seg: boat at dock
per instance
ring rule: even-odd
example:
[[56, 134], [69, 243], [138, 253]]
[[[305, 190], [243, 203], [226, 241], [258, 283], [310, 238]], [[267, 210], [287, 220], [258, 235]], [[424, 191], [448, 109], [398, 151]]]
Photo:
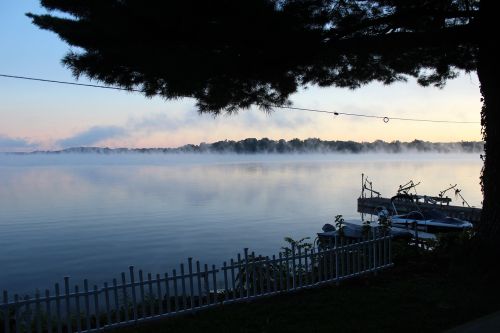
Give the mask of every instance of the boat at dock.
[[366, 240], [372, 237], [379, 237], [383, 235], [387, 235], [394, 239], [413, 239], [417, 238], [424, 239], [436, 239], [436, 235], [431, 233], [406, 227], [390, 226], [386, 228], [376, 223], [375, 222], [369, 225], [364, 225], [362, 220], [349, 220], [342, 223], [342, 231], [328, 223], [322, 227], [323, 232], [317, 233], [317, 238], [315, 243], [318, 245], [322, 244], [324, 245], [335, 244], [341, 238], [348, 242], [358, 242]]
[[[361, 194], [357, 201], [357, 212], [365, 214], [377, 215], [382, 209], [386, 209], [390, 216], [396, 215], [407, 214], [417, 211], [423, 214], [432, 214], [432, 210], [443, 214], [447, 217], [469, 222], [473, 224], [479, 222], [481, 213], [481, 208], [471, 207], [463, 197], [456, 185], [452, 185], [435, 196], [417, 194], [415, 188], [421, 183], [415, 183], [411, 181], [403, 185], [400, 185], [395, 196], [389, 198], [383, 197], [381, 193], [373, 189], [373, 183], [368, 180], [363, 174], [362, 177], [362, 189]], [[452, 199], [446, 196], [446, 192], [452, 190], [454, 194], [462, 200], [462, 206], [452, 205]], [[396, 212], [393, 203], [395, 197], [397, 197], [397, 210]], [[412, 189], [415, 193], [411, 193]]]
[[470, 222], [458, 218], [450, 217], [438, 210], [430, 210], [424, 213], [420, 211], [413, 211], [406, 214], [397, 214], [388, 217], [390, 225], [394, 227], [413, 228], [427, 232], [435, 233], [440, 232], [461, 231], [470, 229], [474, 226]]

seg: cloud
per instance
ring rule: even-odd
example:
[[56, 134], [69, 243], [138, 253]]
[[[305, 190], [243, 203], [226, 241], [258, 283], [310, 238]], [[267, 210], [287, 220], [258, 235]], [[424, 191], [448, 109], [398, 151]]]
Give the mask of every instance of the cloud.
[[104, 140], [123, 136], [127, 135], [127, 131], [124, 128], [116, 126], [94, 126], [85, 131], [79, 133], [71, 137], [57, 141], [57, 144], [65, 148], [72, 147], [88, 146], [95, 145]]
[[12, 151], [25, 151], [31, 149], [37, 148], [37, 144], [33, 143], [31, 143], [25, 139], [19, 138], [13, 138], [6, 136], [0, 134], [0, 151], [5, 151], [3, 152]]
[[139, 118], [130, 118], [127, 125], [130, 131], [149, 131], [153, 132], [158, 131], [176, 131], [190, 127], [194, 127], [202, 125], [206, 120], [206, 115], [200, 115], [196, 113], [190, 112], [185, 114], [165, 113], [159, 113], [146, 116]]
[[294, 130], [313, 123], [313, 121], [310, 115], [306, 115], [302, 112], [276, 108], [272, 112], [268, 114], [262, 111], [256, 109], [245, 112], [240, 115], [232, 116], [235, 117], [240, 117], [239, 121], [242, 126], [249, 128], [263, 128], [270, 127], [282, 129], [289, 129]]
[[[55, 147], [65, 148], [87, 146], [100, 146], [107, 145], [111, 147], [120, 146], [137, 146], [134, 142], [141, 141], [148, 146], [155, 144], [146, 142], [156, 139], [159, 145], [166, 144], [171, 146], [173, 140], [179, 145], [190, 143], [196, 144], [202, 141], [215, 141], [232, 136], [231, 132], [237, 132], [244, 136], [270, 137], [269, 132], [278, 129], [295, 131], [313, 123], [313, 119], [308, 115], [277, 110], [269, 114], [256, 109], [248, 110], [242, 110], [238, 115], [222, 115], [215, 117], [210, 114], [200, 114], [192, 109], [187, 111], [183, 110], [150, 114], [139, 117], [130, 117], [124, 126], [94, 126], [72, 136], [55, 141]], [[185, 140], [181, 140], [177, 143], [174, 137], [181, 134]]]
[[305, 115], [298, 113], [292, 113], [278, 109], [269, 114], [256, 109], [250, 110], [243, 110], [234, 115], [220, 115], [216, 117], [210, 114], [200, 114], [193, 110], [189, 112], [179, 113], [162, 113], [152, 114], [139, 118], [130, 118], [127, 124], [128, 130], [132, 132], [137, 131], [155, 132], [162, 131], [174, 132], [183, 130], [194, 129], [199, 129], [202, 131], [208, 126], [227, 126], [231, 128], [237, 127], [251, 129], [267, 129], [271, 128], [290, 129], [298, 129], [314, 122], [309, 115]]

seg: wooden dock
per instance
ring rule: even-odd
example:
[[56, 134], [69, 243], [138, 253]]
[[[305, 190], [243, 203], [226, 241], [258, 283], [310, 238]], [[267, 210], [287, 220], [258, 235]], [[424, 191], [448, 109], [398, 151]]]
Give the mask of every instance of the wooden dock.
[[[435, 204], [420, 202], [416, 203], [412, 202], [405, 202], [397, 201], [396, 208], [400, 214], [405, 213], [419, 209], [423, 212], [434, 209], [438, 209], [444, 212], [451, 217], [454, 217], [462, 219], [475, 223], [479, 222], [480, 218], [481, 210], [480, 208], [461, 206], [457, 206], [446, 204]], [[358, 212], [366, 214], [371, 214], [375, 215], [377, 207], [385, 207], [389, 212], [394, 213], [390, 198], [379, 197], [360, 197], [358, 200]]]

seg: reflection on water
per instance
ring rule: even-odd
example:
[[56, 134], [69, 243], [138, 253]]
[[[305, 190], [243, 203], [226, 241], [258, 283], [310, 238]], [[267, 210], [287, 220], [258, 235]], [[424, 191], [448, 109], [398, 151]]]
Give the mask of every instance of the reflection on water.
[[24, 291], [48, 287], [68, 274], [77, 283], [87, 276], [92, 283], [111, 279], [130, 265], [155, 273], [171, 268], [181, 260], [190, 256], [208, 263], [221, 263], [246, 247], [264, 254], [273, 254], [283, 245], [283, 236], [299, 237], [314, 236], [325, 222], [332, 222], [334, 216], [341, 213], [347, 218], [360, 218], [356, 211], [356, 200], [360, 193], [361, 173], [367, 174], [377, 190], [388, 196], [392, 195], [399, 185], [411, 179], [422, 182], [417, 189], [420, 193], [434, 195], [451, 184], [458, 183], [468, 203], [479, 206], [481, 201], [479, 181], [481, 162], [477, 155], [365, 155], [225, 156], [156, 155], [112, 156], [85, 155], [74, 156], [0, 156], [0, 289]]

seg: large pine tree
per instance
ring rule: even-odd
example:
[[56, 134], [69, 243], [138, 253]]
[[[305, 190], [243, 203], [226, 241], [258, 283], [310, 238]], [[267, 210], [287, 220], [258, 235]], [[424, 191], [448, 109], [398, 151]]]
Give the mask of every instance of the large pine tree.
[[288, 97], [300, 87], [311, 84], [355, 88], [372, 81], [379, 81], [388, 84], [415, 76], [420, 84], [442, 86], [461, 71], [477, 71], [481, 86], [483, 105], [481, 113], [485, 146], [482, 186], [484, 195], [482, 221], [477, 231], [485, 253], [499, 254], [500, 226], [499, 173], [500, 131], [494, 129], [500, 114], [496, 81], [499, 77], [498, 61], [495, 57], [498, 41], [495, 19], [496, 13], [492, 0], [388, 0], [372, 1], [350, 0], [190, 0], [149, 1], [139, 0], [41, 0], [42, 6], [56, 11], [48, 15], [28, 14], [38, 27], [56, 32], [65, 42], [79, 48], [65, 56], [63, 63], [71, 69], [76, 77], [82, 75], [112, 85], [142, 90], [148, 96], [159, 95], [168, 99], [188, 96], [195, 98], [201, 112], [233, 112], [254, 104], [266, 109], [288, 103]]

